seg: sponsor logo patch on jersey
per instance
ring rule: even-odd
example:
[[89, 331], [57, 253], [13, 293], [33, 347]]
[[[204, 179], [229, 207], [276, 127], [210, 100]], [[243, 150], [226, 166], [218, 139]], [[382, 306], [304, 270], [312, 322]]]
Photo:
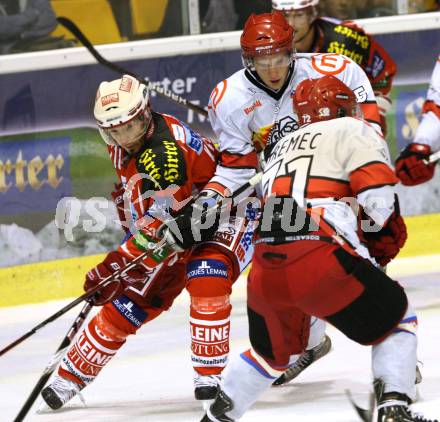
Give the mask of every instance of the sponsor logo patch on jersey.
[[133, 325], [137, 327], [140, 327], [146, 319], [148, 315], [143, 309], [139, 307], [126, 296], [121, 296], [113, 301], [112, 304], [121, 315], [128, 321]]
[[150, 178], [143, 177], [142, 181], [143, 185], [143, 191], [145, 192], [152, 188], [156, 191], [158, 187], [164, 189], [173, 184], [180, 186], [186, 181], [186, 166], [181, 148], [178, 143], [170, 134], [170, 139], [167, 139], [162, 136], [153, 137], [148, 143], [145, 149], [136, 156], [136, 167], [139, 173], [146, 173]]
[[312, 67], [318, 72], [325, 75], [336, 75], [343, 72], [348, 64], [350, 64], [349, 60], [343, 56], [335, 53], [320, 53], [312, 56]]
[[187, 139], [187, 145], [192, 149], [199, 155], [201, 154], [203, 147], [203, 142], [200, 136], [188, 127], [190, 135], [189, 142]]
[[183, 143], [185, 143], [185, 132], [182, 126], [176, 124], [172, 124], [171, 126], [173, 131], [173, 134], [176, 140], [180, 141]]
[[203, 149], [203, 142], [201, 136], [192, 130], [192, 129], [185, 125], [177, 125], [173, 124], [172, 127], [174, 136], [176, 140], [178, 140], [187, 145], [199, 155], [200, 155]]
[[207, 276], [212, 277], [228, 278], [227, 265], [221, 261], [209, 259], [207, 260], [197, 260], [192, 262], [188, 265], [188, 269], [187, 274], [188, 279], [192, 278], [205, 277]]
[[260, 100], [258, 98], [251, 106], [244, 108], [244, 111], [246, 114], [250, 114], [252, 112], [257, 108], [262, 106], [262, 104]]

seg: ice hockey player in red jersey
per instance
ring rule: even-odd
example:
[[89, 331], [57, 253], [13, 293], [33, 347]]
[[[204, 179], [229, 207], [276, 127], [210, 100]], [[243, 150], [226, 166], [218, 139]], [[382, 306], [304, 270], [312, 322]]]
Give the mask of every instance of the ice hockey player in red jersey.
[[[225, 189], [233, 187], [234, 183], [243, 184], [257, 172], [258, 162], [257, 153], [267, 153], [280, 139], [299, 128], [298, 120], [292, 105], [292, 96], [298, 84], [306, 78], [317, 78], [331, 74], [348, 84], [356, 94], [365, 118], [380, 131], [380, 119], [373, 91], [366, 75], [358, 65], [351, 60], [337, 54], [295, 54], [293, 41], [295, 32], [280, 12], [250, 16], [245, 25], [241, 38], [242, 58], [245, 67], [217, 85], [211, 95], [208, 107], [210, 122], [217, 136], [221, 157], [215, 175], [207, 186], [222, 195]], [[325, 335], [323, 322], [313, 319], [309, 337], [309, 319], [305, 317], [298, 317], [298, 331], [302, 336], [306, 351], [299, 360], [297, 355], [292, 357], [292, 367], [274, 384], [280, 384], [290, 381], [311, 363], [328, 352], [331, 346], [330, 339]]]
[[292, 314], [299, 308], [308, 314], [323, 318], [357, 343], [372, 346], [372, 365], [377, 403], [377, 422], [435, 422], [412, 412], [409, 406], [415, 395], [414, 381], [416, 374], [417, 318], [402, 287], [379, 269], [378, 263], [384, 265], [396, 255], [406, 240], [405, 224], [400, 214], [394, 186], [398, 181], [390, 164], [388, 149], [382, 137], [365, 121], [356, 117], [358, 108], [353, 91], [336, 77], [326, 76], [319, 79], [305, 80], [296, 87], [294, 102], [302, 127], [279, 141], [268, 158], [263, 178], [264, 209], [257, 235], [254, 257], [248, 283], [248, 314], [251, 349], [231, 358], [224, 372], [220, 391], [202, 421], [234, 421], [239, 419], [288, 364], [289, 356], [299, 350], [291, 324]]
[[395, 163], [397, 175], [404, 185], [411, 186], [420, 184], [429, 181], [434, 175], [436, 162], [429, 163], [429, 158], [431, 154], [436, 153], [440, 151], [440, 55], [436, 63], [431, 79], [426, 99], [422, 109], [422, 118], [414, 139], [399, 155]]
[[325, 17], [319, 17], [319, 0], [272, 0], [272, 9], [283, 13], [295, 31], [294, 43], [297, 51], [303, 53], [336, 53], [345, 55], [361, 66], [367, 75], [374, 91], [379, 108], [383, 133], [386, 133], [386, 124], [385, 115], [391, 107], [391, 100], [388, 96], [391, 89], [392, 81], [397, 69], [396, 65], [390, 56], [376, 40], [353, 22], [341, 21], [337, 19]]
[[[229, 300], [233, 283], [250, 260], [253, 249], [251, 242], [255, 222], [239, 215], [221, 222], [205, 221], [199, 224], [199, 235], [192, 230], [191, 222], [197, 207], [216, 205], [216, 192], [202, 189], [213, 175], [217, 164], [218, 154], [212, 142], [196, 133], [183, 123], [169, 115], [156, 113], [150, 109], [147, 87], [131, 76], [125, 75], [120, 79], [101, 83], [97, 93], [94, 112], [102, 137], [107, 144], [115, 169], [124, 188], [125, 207], [120, 207], [128, 228], [127, 237], [117, 250], [110, 252], [101, 263], [87, 273], [84, 289], [88, 290], [115, 271], [154, 246], [162, 236], [157, 230], [164, 226], [163, 236], [169, 242], [113, 283], [101, 290], [94, 303], [103, 307], [80, 334], [63, 359], [54, 381], [42, 391], [43, 398], [52, 409], [59, 408], [92, 381], [125, 343], [127, 337], [168, 309], [177, 295], [186, 287], [190, 295], [191, 360], [195, 371], [195, 397], [200, 400], [213, 399], [220, 374], [228, 359], [231, 306]], [[177, 231], [169, 221], [176, 214]], [[193, 194], [200, 199], [188, 203]], [[198, 241], [198, 247], [191, 248]]]

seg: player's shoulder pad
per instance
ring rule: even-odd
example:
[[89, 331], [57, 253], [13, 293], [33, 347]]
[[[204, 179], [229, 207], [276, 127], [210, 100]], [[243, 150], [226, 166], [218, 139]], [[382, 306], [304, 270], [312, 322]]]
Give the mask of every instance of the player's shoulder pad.
[[174, 184], [180, 186], [184, 185], [187, 180], [187, 167], [184, 152], [176, 139], [171, 132], [167, 124], [164, 116], [154, 114], [154, 120], [156, 127], [154, 133], [147, 141], [139, 153], [135, 155], [137, 171], [143, 176], [143, 190], [157, 190], [164, 189]]
[[199, 155], [203, 152], [203, 143], [207, 140], [201, 135], [195, 131], [188, 125], [174, 117], [169, 115], [163, 115], [174, 138], [187, 146], [194, 151]]
[[364, 34], [366, 34], [364, 28], [357, 23], [357, 22], [349, 20], [345, 21], [340, 22], [341, 25], [347, 27], [348, 27], [357, 32]]
[[296, 59], [297, 65], [304, 67], [309, 67], [311, 72], [321, 76], [330, 75], [341, 78], [339, 75], [349, 72], [355, 72], [359, 71], [363, 72], [361, 68], [352, 60], [346, 56], [336, 53], [296, 53]]
[[337, 124], [341, 125], [348, 134], [350, 139], [354, 142], [360, 144], [377, 148], [386, 148], [387, 146], [386, 142], [384, 139], [370, 123], [362, 119], [355, 117], [345, 117], [334, 120]]
[[238, 108], [247, 103], [248, 99], [256, 93], [252, 91], [250, 83], [245, 76], [245, 70], [241, 69], [226, 79], [218, 83], [211, 93], [208, 105], [208, 110], [219, 112], [231, 113]]

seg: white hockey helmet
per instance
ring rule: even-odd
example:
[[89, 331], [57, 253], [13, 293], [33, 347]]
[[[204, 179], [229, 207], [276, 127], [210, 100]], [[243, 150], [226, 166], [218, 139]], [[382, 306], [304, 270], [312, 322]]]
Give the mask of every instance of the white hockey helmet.
[[288, 12], [289, 11], [303, 9], [309, 7], [317, 7], [319, 4], [319, 0], [272, 0], [272, 9], [278, 11]]
[[108, 145], [118, 145], [116, 141], [111, 137], [109, 129], [119, 127], [135, 119], [141, 120], [145, 122], [145, 131], [152, 117], [151, 112], [148, 107], [149, 97], [148, 87], [135, 78], [129, 75], [123, 75], [122, 78], [114, 80], [109, 82], [105, 81], [100, 84], [96, 96], [94, 110], [94, 116], [97, 122], [102, 138]]

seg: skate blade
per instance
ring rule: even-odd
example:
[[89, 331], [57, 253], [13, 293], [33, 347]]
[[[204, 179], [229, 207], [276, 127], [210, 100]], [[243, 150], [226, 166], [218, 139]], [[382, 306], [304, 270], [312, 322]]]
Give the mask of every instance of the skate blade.
[[211, 400], [200, 400], [202, 403], [203, 410], [206, 412], [214, 401], [214, 399], [209, 399]]

